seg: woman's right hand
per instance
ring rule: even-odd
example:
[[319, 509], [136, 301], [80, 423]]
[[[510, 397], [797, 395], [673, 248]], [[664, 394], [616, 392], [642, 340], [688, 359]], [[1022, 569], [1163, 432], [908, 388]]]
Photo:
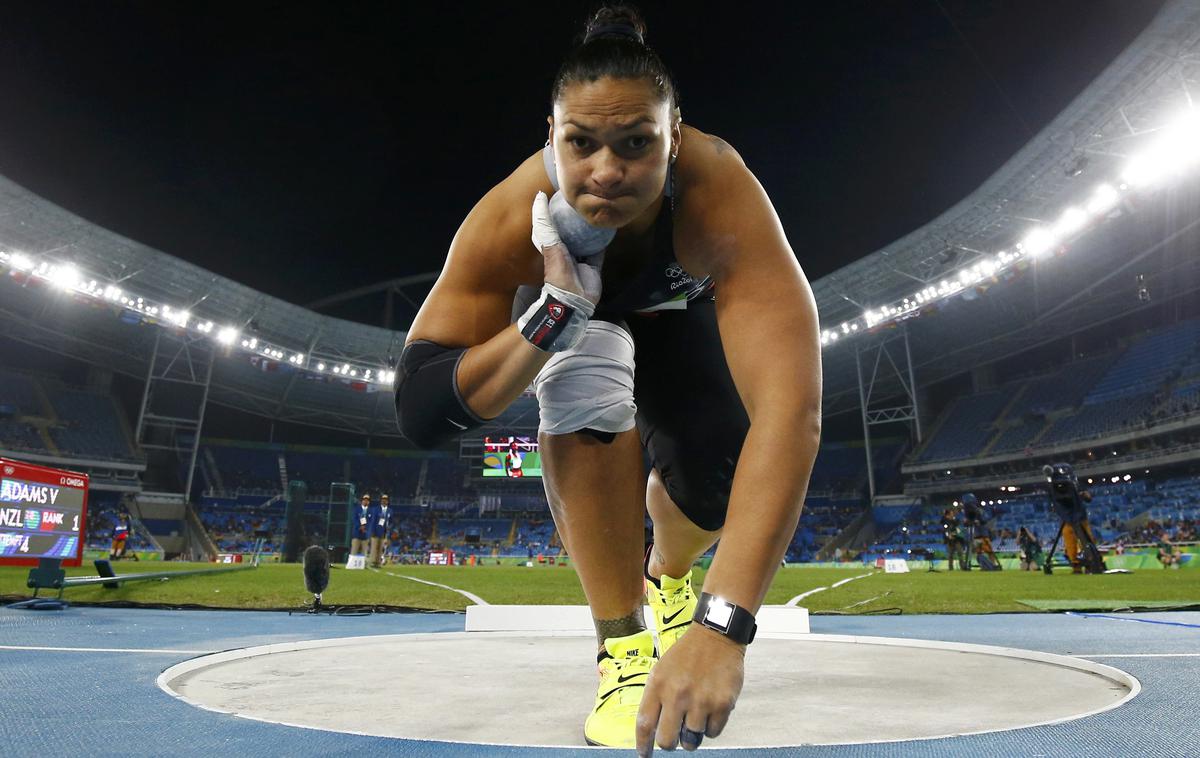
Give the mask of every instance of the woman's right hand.
[[600, 269], [603, 259], [603, 254], [590, 258], [594, 265], [576, 260], [562, 241], [550, 215], [548, 196], [540, 190], [535, 197], [532, 209], [532, 243], [543, 254], [545, 282], [568, 292], [582, 296], [594, 305], [599, 302], [601, 294], [601, 282]]

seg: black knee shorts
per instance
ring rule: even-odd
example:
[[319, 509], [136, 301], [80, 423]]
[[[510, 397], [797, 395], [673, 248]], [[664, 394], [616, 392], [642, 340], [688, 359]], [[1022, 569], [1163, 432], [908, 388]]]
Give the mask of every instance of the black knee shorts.
[[647, 314], [627, 314], [622, 321], [634, 337], [636, 353], [635, 384], [636, 424], [652, 466], [658, 471], [671, 498], [691, 521], [704, 530], [715, 531], [724, 525], [735, 468], [750, 423], [727, 366], [717, 326], [714, 301], [708, 296], [690, 302], [686, 310], [668, 310]]

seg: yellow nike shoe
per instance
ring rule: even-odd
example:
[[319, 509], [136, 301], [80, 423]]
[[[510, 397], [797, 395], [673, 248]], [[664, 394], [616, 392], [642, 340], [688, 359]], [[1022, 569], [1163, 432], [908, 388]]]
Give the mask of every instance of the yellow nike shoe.
[[655, 581], [647, 572], [645, 582], [646, 596], [654, 617], [655, 629], [658, 635], [658, 654], [660, 658], [679, 639], [691, 624], [698, 600], [691, 586], [692, 573], [690, 569], [682, 578], [673, 578], [665, 575]]
[[598, 662], [600, 681], [594, 709], [585, 721], [584, 734], [587, 744], [594, 746], [632, 748], [636, 746], [636, 718], [651, 669], [655, 661], [652, 635], [648, 629], [634, 635], [605, 639], [605, 651]]

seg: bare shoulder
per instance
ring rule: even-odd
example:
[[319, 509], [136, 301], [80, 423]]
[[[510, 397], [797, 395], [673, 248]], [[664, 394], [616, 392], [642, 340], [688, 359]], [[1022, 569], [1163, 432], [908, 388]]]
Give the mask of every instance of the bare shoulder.
[[[466, 263], [485, 279], [493, 282], [506, 281], [514, 274], [522, 282], [531, 277], [540, 281], [540, 257], [530, 243], [530, 211], [533, 199], [538, 191], [553, 192], [539, 151], [526, 159], [507, 177], [488, 191], [469, 213], [452, 241], [446, 265], [447, 270]], [[536, 264], [537, 272], [529, 271]]]
[[740, 169], [745, 170], [745, 164], [740, 155], [732, 145], [719, 136], [706, 133], [684, 123], [681, 127], [681, 142], [676, 169], [677, 180], [685, 187], [689, 184], [719, 177], [721, 173]]
[[521, 284], [540, 284], [543, 276], [541, 255], [534, 248], [530, 238], [532, 201], [538, 191], [553, 192], [539, 152], [525, 159], [511, 174], [488, 191], [469, 212], [451, 241], [445, 263], [437, 281], [422, 305], [409, 332], [408, 339], [426, 339], [445, 345], [475, 345], [485, 341], [508, 324], [514, 294]]
[[752, 223], [757, 225], [754, 236], [779, 225], [769, 198], [736, 149], [720, 137], [684, 125], [681, 130], [681, 143], [676, 169], [677, 204], [676, 211], [676, 249], [682, 263], [692, 275], [712, 275], [725, 264], [733, 240], [748, 241], [747, 227]]

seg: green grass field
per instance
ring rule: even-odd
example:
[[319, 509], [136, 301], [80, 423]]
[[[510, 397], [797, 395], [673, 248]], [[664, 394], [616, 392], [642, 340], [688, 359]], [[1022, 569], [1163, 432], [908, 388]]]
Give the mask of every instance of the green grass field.
[[[1200, 571], [1143, 570], [1132, 574], [1091, 576], [1057, 572], [1051, 577], [1038, 572], [915, 572], [907, 574], [886, 574], [875, 570], [786, 567], [778, 572], [766, 599], [767, 604], [782, 604], [798, 594], [867, 572], [870, 576], [812, 595], [800, 603], [814, 612], [873, 613], [895, 608], [906, 614], [941, 613], [1038, 612], [1019, 600], [1044, 601], [1043, 607], [1087, 607], [1089, 602], [1132, 606], [1155, 603], [1183, 605], [1200, 604]], [[468, 567], [390, 566], [381, 571], [349, 571], [335, 566], [324, 601], [327, 605], [385, 605], [461, 611], [471, 602], [456, 592], [411, 581], [393, 574], [423, 579], [474, 593], [491, 604], [583, 604], [585, 600], [573, 567]], [[140, 603], [189, 604], [242, 609], [296, 607], [307, 602], [300, 565], [266, 564], [256, 569], [223, 575], [205, 575], [129, 583], [114, 591], [95, 586], [67, 589], [65, 599], [79, 602], [132, 601]], [[25, 584], [28, 568], [0, 567], [0, 596], [31, 595]], [[119, 574], [213, 567], [209, 564], [140, 562], [115, 564]], [[70, 576], [95, 575], [90, 566], [67, 570]], [[703, 584], [704, 571], [695, 569], [695, 585]]]

